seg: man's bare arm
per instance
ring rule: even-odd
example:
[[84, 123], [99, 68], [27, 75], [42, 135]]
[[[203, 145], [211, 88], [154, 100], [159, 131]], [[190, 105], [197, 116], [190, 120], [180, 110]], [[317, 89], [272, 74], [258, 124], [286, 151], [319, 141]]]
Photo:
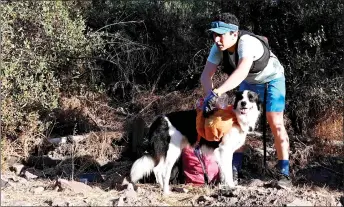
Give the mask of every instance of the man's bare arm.
[[236, 87], [246, 78], [253, 63], [253, 58], [251, 57], [245, 57], [241, 59], [240, 58], [238, 65], [238, 66], [223, 84], [214, 91], [219, 95], [231, 90]]
[[211, 91], [213, 87], [213, 85], [212, 78], [217, 69], [217, 65], [212, 63], [208, 61], [207, 61], [204, 69], [202, 73], [201, 78], [200, 80], [203, 87], [204, 95], [207, 96]]

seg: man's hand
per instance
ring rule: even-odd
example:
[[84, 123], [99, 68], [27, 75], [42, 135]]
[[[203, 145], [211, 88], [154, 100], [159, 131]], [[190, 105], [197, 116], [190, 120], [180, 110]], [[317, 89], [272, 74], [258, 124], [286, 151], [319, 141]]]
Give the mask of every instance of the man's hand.
[[214, 111], [215, 107], [216, 109], [216, 104], [219, 97], [218, 94], [217, 94], [213, 91], [210, 92], [210, 93], [205, 99], [203, 103], [203, 116], [206, 118], [210, 116]]

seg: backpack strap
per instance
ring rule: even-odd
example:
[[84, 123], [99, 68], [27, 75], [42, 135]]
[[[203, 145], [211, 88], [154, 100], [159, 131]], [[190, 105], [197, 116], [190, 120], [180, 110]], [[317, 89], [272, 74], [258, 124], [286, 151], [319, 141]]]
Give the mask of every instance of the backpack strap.
[[201, 152], [199, 144], [198, 144], [195, 146], [194, 153], [200, 162], [201, 164], [202, 169], [204, 176], [204, 181], [207, 186], [209, 183], [209, 177], [207, 173], [205, 163], [203, 161], [202, 157], [203, 157]]
[[246, 30], [240, 30], [239, 34], [239, 38], [243, 35], [247, 34], [256, 38], [261, 41], [261, 42], [263, 45], [264, 46], [269, 50], [271, 50], [268, 40], [269, 39], [265, 36], [258, 35]]
[[263, 46], [264, 52], [262, 56], [257, 60], [253, 61], [253, 63], [250, 69], [249, 73], [255, 73], [259, 72], [265, 68], [268, 63], [270, 56], [271, 58], [271, 54], [270, 50], [271, 50], [268, 40], [265, 36], [257, 35], [249, 31], [244, 30], [240, 30], [238, 34], [238, 41], [236, 42], [235, 51], [232, 53], [228, 52], [227, 50], [223, 51], [222, 71], [229, 75], [231, 75], [236, 68], [239, 61], [238, 50], [238, 43], [240, 39], [243, 35], [249, 35], [259, 40]]

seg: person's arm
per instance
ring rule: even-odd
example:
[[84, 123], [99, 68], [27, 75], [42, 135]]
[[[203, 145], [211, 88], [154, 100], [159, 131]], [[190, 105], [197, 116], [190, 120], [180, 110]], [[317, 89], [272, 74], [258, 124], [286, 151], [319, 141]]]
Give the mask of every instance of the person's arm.
[[209, 62], [211, 61], [207, 61], [204, 69], [202, 73], [201, 78], [200, 80], [203, 88], [204, 94], [204, 96], [206, 96], [210, 93], [213, 88], [213, 85], [212, 78], [217, 69], [218, 64], [217, 66], [216, 64]]
[[246, 78], [253, 63], [253, 57], [244, 57], [239, 60], [238, 66], [228, 78], [221, 86], [214, 90], [214, 92], [218, 94], [218, 96], [219, 96], [224, 93], [231, 90], [236, 87]]

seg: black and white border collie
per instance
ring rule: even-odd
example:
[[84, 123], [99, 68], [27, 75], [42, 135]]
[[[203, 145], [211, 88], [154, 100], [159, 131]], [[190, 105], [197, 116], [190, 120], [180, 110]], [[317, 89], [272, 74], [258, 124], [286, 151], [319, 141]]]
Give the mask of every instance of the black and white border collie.
[[[158, 116], [150, 127], [148, 135], [149, 143], [149, 148], [145, 155], [135, 161], [131, 169], [130, 178], [133, 183], [139, 181], [142, 177], [147, 176], [153, 171], [157, 182], [163, 190], [164, 194], [169, 194], [169, 182], [172, 168], [181, 154], [183, 148], [189, 145], [194, 146], [197, 142], [196, 119], [196, 110], [189, 110], [187, 111], [180, 111]], [[221, 183], [229, 187], [234, 187], [232, 167], [232, 162], [233, 154], [238, 148], [244, 144], [247, 133], [254, 128], [259, 115], [260, 104], [258, 96], [255, 92], [244, 90], [246, 91], [236, 93], [233, 109], [236, 115], [239, 125], [234, 125], [228, 133], [223, 136], [220, 142], [209, 142], [202, 138], [199, 143], [201, 149], [203, 154], [214, 153], [215, 157], [220, 169], [221, 179]]]

